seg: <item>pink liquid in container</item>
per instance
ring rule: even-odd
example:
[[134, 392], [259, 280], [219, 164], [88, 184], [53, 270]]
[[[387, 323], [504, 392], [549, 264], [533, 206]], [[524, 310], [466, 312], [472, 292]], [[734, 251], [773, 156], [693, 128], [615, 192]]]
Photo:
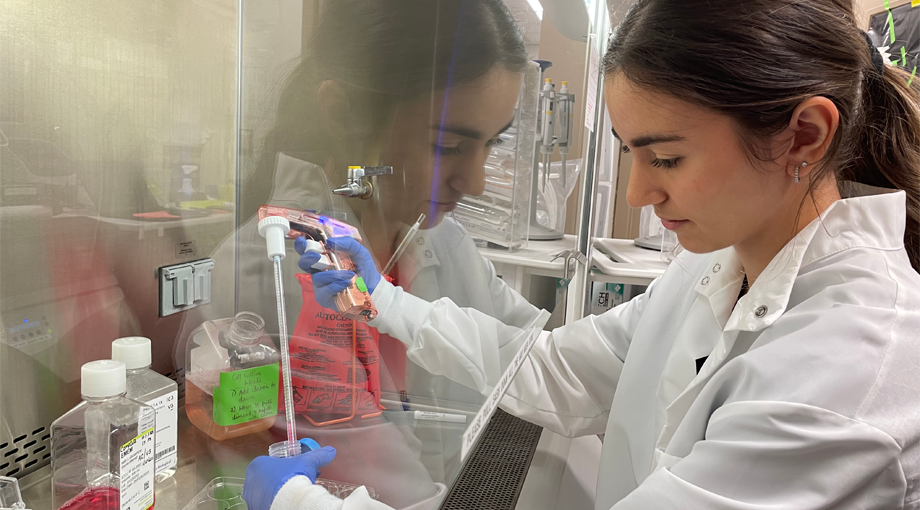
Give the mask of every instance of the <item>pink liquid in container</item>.
[[103, 360], [86, 363], [81, 370], [81, 386], [82, 402], [52, 423], [51, 432], [52, 490], [52, 508], [56, 510], [151, 510], [154, 505], [156, 445], [155, 438], [155, 411], [153, 407], [126, 397], [126, 365], [121, 361]]

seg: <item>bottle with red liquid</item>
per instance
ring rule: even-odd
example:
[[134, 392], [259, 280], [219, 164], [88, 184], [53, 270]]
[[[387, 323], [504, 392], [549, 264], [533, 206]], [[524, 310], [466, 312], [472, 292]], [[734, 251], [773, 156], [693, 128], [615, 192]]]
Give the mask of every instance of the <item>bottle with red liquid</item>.
[[155, 411], [153, 407], [126, 397], [126, 365], [121, 361], [103, 360], [86, 363], [81, 370], [81, 394], [84, 401], [52, 423], [51, 431], [52, 479], [52, 508], [58, 510], [150, 510], [154, 507], [155, 431]]

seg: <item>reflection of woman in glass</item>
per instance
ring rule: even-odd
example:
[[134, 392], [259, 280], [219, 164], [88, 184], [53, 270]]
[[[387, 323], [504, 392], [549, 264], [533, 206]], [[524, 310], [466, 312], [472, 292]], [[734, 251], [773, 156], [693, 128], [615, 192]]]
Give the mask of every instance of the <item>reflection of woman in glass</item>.
[[[485, 185], [483, 165], [492, 147], [512, 121], [521, 84], [521, 74], [528, 61], [519, 30], [500, 0], [371, 2], [346, 0], [330, 2], [311, 38], [308, 52], [292, 73], [281, 93], [275, 125], [265, 138], [257, 168], [242, 190], [241, 217], [250, 217], [264, 203], [331, 213], [356, 226], [380, 268], [386, 264], [405, 232], [424, 212], [428, 217], [422, 232], [397, 265], [398, 282], [426, 300], [448, 296], [465, 306], [473, 306], [490, 315], [506, 316], [507, 300], [521, 300], [495, 276], [490, 264], [478, 255], [470, 238], [452, 220], [444, 218], [465, 194], [481, 195]], [[239, 306], [265, 312], [266, 324], [274, 324], [271, 272], [263, 260], [264, 242], [256, 233], [252, 219], [240, 230]], [[369, 200], [345, 199], [331, 192], [345, 182], [348, 165], [385, 165], [394, 167], [394, 174], [374, 179], [374, 194]], [[514, 323], [527, 323], [538, 313], [534, 309], [505, 318]], [[290, 279], [289, 292], [299, 300], [296, 281]]]
[[[281, 92], [275, 124], [265, 137], [256, 170], [242, 189], [241, 217], [251, 218], [213, 254], [218, 267], [233, 267], [238, 248], [236, 309], [260, 313], [269, 327], [276, 324], [272, 268], [265, 258], [265, 242], [256, 231], [254, 213], [263, 204], [314, 210], [340, 218], [357, 227], [379, 268], [386, 264], [409, 227], [424, 213], [429, 218], [391, 274], [403, 288], [428, 301], [444, 297], [512, 325], [528, 325], [540, 312], [501, 281], [462, 228], [446, 215], [465, 194], [481, 195], [485, 187], [484, 162], [500, 135], [511, 123], [528, 59], [519, 30], [500, 0], [402, 0], [395, 2], [336, 0], [325, 5], [320, 22], [311, 35], [307, 50]], [[449, 452], [435, 427], [429, 427], [422, 456], [428, 460], [424, 471], [418, 472], [418, 452], [401, 451], [392, 445], [408, 440], [410, 449], [422, 448], [411, 431], [397, 441], [375, 426], [383, 417], [303, 430], [322, 443], [364, 450], [349, 473], [327, 472], [328, 478], [360, 481], [378, 489], [383, 499], [399, 507], [432, 495], [423, 479], [429, 475], [437, 482], [458, 470], [457, 452]], [[381, 337], [381, 385], [385, 389], [442, 398], [479, 405], [482, 395], [444, 378], [437, 378], [406, 364], [402, 343]], [[348, 165], [385, 165], [394, 167], [394, 174], [376, 178], [371, 199], [346, 199], [331, 192], [345, 182]], [[290, 243], [285, 284], [289, 328], [297, 322], [302, 288], [295, 277], [298, 255]], [[215, 289], [213, 310], [228, 314], [235, 291], [228, 287], [223, 291]], [[337, 396], [316, 395], [318, 405], [340, 400]], [[373, 471], [378, 480], [362, 478], [361, 469]], [[399, 477], [413, 481], [411, 488], [402, 486]]]

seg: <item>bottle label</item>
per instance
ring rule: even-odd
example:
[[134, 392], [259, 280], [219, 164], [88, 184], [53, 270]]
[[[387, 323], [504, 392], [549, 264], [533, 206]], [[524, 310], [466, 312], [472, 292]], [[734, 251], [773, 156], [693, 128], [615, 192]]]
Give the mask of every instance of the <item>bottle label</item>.
[[138, 425], [139, 435], [122, 446], [120, 450], [120, 510], [148, 510], [153, 508], [154, 502], [155, 433], [154, 420], [155, 412], [145, 408], [141, 413]]
[[177, 465], [177, 437], [178, 399], [177, 390], [146, 402], [156, 410], [156, 465], [155, 470], [157, 474], [166, 470], [173, 468]]
[[276, 415], [278, 411], [279, 375], [279, 363], [237, 371], [220, 373], [220, 382], [213, 390], [214, 403], [213, 410], [213, 421], [221, 426], [229, 426], [248, 422]]

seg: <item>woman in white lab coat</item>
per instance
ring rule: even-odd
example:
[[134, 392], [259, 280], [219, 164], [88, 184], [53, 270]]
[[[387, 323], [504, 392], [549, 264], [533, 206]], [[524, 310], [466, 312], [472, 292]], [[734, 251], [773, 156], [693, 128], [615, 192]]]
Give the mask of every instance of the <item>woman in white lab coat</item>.
[[[920, 509], [920, 209], [920, 113], [917, 80], [887, 64], [860, 28], [850, 0], [639, 0], [618, 28], [604, 62], [606, 101], [615, 132], [634, 157], [627, 198], [634, 208], [651, 204], [686, 249], [646, 293], [601, 316], [586, 318], [540, 337], [501, 404], [506, 410], [564, 435], [605, 434], [595, 509]], [[515, 352], [495, 336], [493, 324], [445, 300], [426, 304], [382, 280], [373, 293], [380, 313], [373, 325], [406, 342], [413, 360], [485, 391], [500, 374], [482, 361]], [[260, 457], [250, 467], [249, 494], [265, 486], [276, 492], [273, 510], [382, 507], [359, 492], [340, 502], [309, 482], [310, 474], [333, 456], [324, 450], [281, 463]]]
[[[401, 0], [393, 3], [358, 0], [324, 1], [321, 15], [312, 29], [302, 58], [291, 71], [280, 95], [272, 128], [263, 138], [257, 167], [241, 190], [241, 216], [248, 219], [212, 255], [217, 265], [212, 305], [194, 311], [189, 330], [203, 320], [231, 316], [234, 309], [256, 312], [264, 317], [269, 331], [277, 331], [273, 273], [254, 215], [261, 204], [316, 210], [354, 224], [381, 269], [410, 227], [423, 212], [428, 218], [395, 267], [399, 284], [427, 302], [446, 297], [458, 305], [472, 307], [511, 326], [531, 324], [542, 313], [498, 278], [492, 265], [480, 255], [467, 232], [446, 215], [465, 194], [480, 195], [484, 191], [484, 162], [512, 119], [528, 59], [520, 32], [500, 0]], [[414, 420], [389, 416], [353, 420], [338, 426], [313, 427], [300, 417], [298, 436], [365, 453], [328, 469], [325, 476], [342, 481], [360, 480], [374, 487], [383, 499], [403, 508], [437, 496], [444, 480], [460, 469], [459, 452], [441, 443], [440, 429], [430, 424], [416, 428]], [[432, 404], [440, 399], [478, 404], [483, 396], [467, 387], [406, 364], [405, 351], [383, 352], [379, 359], [380, 386], [391, 396], [401, 389]], [[335, 195], [331, 191], [345, 183], [349, 165], [389, 165], [395, 173], [373, 179], [374, 193], [366, 200]], [[301, 310], [301, 288], [296, 277], [298, 256], [289, 240], [284, 282], [288, 328], [293, 332]], [[234, 448], [213, 444], [213, 456], [227, 465], [233, 462]], [[185, 360], [185, 345], [177, 347], [177, 366]], [[384, 458], [371, 464], [366, 458]]]

